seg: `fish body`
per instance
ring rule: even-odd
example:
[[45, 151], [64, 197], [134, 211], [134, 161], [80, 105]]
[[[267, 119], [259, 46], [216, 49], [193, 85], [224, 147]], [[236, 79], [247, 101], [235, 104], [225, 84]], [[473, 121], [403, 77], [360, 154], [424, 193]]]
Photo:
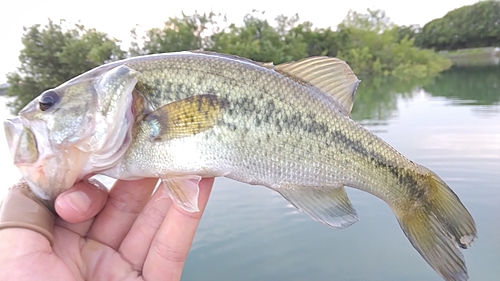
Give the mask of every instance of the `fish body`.
[[4, 123], [14, 160], [33, 190], [42, 198], [51, 200], [79, 180], [95, 174], [104, 174], [118, 179], [161, 178], [168, 193], [178, 205], [189, 211], [197, 211], [198, 180], [202, 177], [222, 176], [246, 183], [262, 185], [277, 191], [295, 206], [316, 220], [327, 225], [342, 228], [356, 222], [358, 217], [343, 187], [348, 186], [371, 193], [386, 202], [394, 212], [403, 230], [413, 245], [432, 267], [447, 280], [468, 280], [467, 271], [459, 247], [466, 248], [477, 235], [473, 219], [452, 190], [432, 171], [407, 159], [381, 139], [352, 120], [349, 116], [359, 81], [345, 62], [333, 58], [315, 57], [275, 66], [224, 54], [183, 52], [133, 58], [101, 66], [42, 94], [23, 109], [18, 117]]

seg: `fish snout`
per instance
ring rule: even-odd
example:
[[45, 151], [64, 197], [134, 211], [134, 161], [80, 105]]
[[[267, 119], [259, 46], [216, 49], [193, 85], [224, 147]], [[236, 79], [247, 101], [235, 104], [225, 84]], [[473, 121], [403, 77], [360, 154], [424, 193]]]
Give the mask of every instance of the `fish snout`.
[[38, 160], [39, 156], [37, 145], [36, 138], [33, 132], [28, 128], [24, 125], [20, 117], [15, 118], [4, 121], [4, 128], [6, 137], [10, 152], [16, 166], [22, 165], [33, 164]]
[[36, 137], [34, 132], [29, 128], [25, 126], [21, 117], [14, 118], [4, 121], [4, 126], [5, 134], [13, 162], [19, 169], [22, 175], [32, 190], [40, 199], [44, 199], [48, 198], [46, 190], [47, 190], [47, 182], [40, 167], [40, 154], [38, 150]]

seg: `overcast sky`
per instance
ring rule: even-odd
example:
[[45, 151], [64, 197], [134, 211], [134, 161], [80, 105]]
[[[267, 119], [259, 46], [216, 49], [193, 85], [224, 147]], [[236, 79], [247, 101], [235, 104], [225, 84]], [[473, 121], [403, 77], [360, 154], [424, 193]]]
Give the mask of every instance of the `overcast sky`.
[[266, 18], [273, 20], [278, 14], [291, 15], [298, 13], [302, 21], [310, 21], [317, 27], [336, 26], [347, 14], [349, 10], [364, 12], [368, 8], [374, 8], [384, 10], [394, 23], [398, 25], [420, 24], [421, 26], [433, 19], [444, 16], [447, 12], [465, 5], [474, 4], [478, 0], [428, 0], [414, 1], [370, 0], [327, 1], [323, 0], [287, 1], [287, 5], [277, 4], [285, 1], [260, 0], [238, 1], [180, 0], [181, 1], [150, 0], [128, 1], [104, 0], [68, 1], [58, 0], [27, 0], [11, 0], [0, 4], [0, 84], [6, 81], [5, 74], [15, 70], [19, 64], [18, 59], [19, 51], [22, 47], [20, 40], [23, 33], [23, 26], [30, 26], [34, 24], [46, 24], [48, 17], [55, 20], [64, 19], [74, 23], [79, 21], [87, 27], [95, 28], [99, 31], [105, 32], [125, 43], [129, 41], [130, 31], [137, 23], [144, 28], [159, 27], [170, 17], [180, 15], [182, 11], [189, 14], [195, 11], [202, 12], [219, 12], [228, 16], [228, 21], [237, 24], [241, 23], [243, 16], [255, 9], [266, 12]]

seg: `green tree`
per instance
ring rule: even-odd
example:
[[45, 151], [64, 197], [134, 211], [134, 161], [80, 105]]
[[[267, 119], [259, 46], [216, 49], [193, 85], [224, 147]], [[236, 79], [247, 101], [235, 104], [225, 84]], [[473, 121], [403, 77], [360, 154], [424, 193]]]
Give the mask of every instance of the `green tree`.
[[[133, 40], [129, 51], [132, 56], [180, 51], [205, 49], [211, 45], [210, 38], [203, 34], [212, 26], [212, 32], [217, 32], [217, 21], [222, 15], [211, 12], [209, 13], [188, 15], [182, 14], [182, 18], [169, 18], [164, 24], [163, 28], [153, 28], [145, 31], [145, 36], [139, 36], [139, 31], [137, 27], [131, 31]], [[225, 17], [222, 19], [225, 21]]]
[[415, 44], [416, 46], [420, 46], [419, 42], [417, 41], [419, 36], [418, 36], [421, 31], [421, 29], [419, 25], [409, 25], [407, 26], [399, 26], [395, 27], [397, 35], [398, 41], [400, 41], [404, 39], [405, 38], [409, 39], [413, 39], [415, 40]]
[[7, 74], [7, 80], [10, 86], [5, 94], [14, 98], [10, 105], [15, 113], [45, 90], [56, 86], [78, 75], [106, 62], [123, 58], [125, 54], [119, 47], [116, 40], [111, 38], [107, 35], [94, 29], [85, 29], [83, 25], [75, 25], [71, 28], [67, 27], [66, 22], [62, 21], [58, 24], [50, 20], [44, 27], [39, 24], [24, 28], [24, 33], [22, 40], [24, 47], [21, 51], [19, 57], [21, 64], [17, 71]]
[[357, 30], [361, 30], [365, 31], [370, 32], [380, 33], [393, 28], [395, 26], [390, 19], [383, 10], [376, 10], [368, 9], [366, 14], [350, 10], [348, 14], [340, 24], [340, 29], [345, 28], [352, 28]]
[[433, 48], [437, 50], [453, 50], [461, 48], [488, 47], [500, 45], [500, 1], [482, 1], [472, 5], [462, 7], [449, 12], [442, 18], [436, 19], [428, 23], [423, 27], [418, 40], [417, 40], [422, 48]]
[[247, 14], [243, 20], [244, 24], [240, 27], [232, 23], [226, 30], [212, 35], [212, 40], [213, 44], [210, 49], [214, 51], [242, 56], [256, 61], [265, 62], [273, 62], [277, 64], [288, 61], [301, 59], [307, 56], [306, 50], [307, 44], [303, 41], [303, 37], [296, 34], [290, 34], [290, 30], [296, 26], [299, 20], [297, 15], [290, 18], [283, 16], [276, 17], [277, 28], [270, 25], [268, 21], [259, 17], [259, 12], [255, 11], [251, 14]]
[[304, 42], [306, 45], [306, 56], [326, 56], [335, 57], [341, 47], [346, 45], [347, 40], [349, 40], [349, 34], [346, 32], [339, 32], [333, 31], [330, 27], [326, 28], [312, 28], [313, 24], [310, 22], [302, 22], [304, 23], [299, 23], [294, 27], [290, 28], [288, 35], [298, 41]]
[[368, 13], [364, 14], [350, 11], [347, 17], [338, 27], [338, 32], [346, 34], [347, 38], [339, 49], [337, 56], [342, 59], [348, 62], [353, 69], [358, 75], [379, 76], [394, 76], [405, 79], [416, 77], [435, 76], [440, 72], [451, 67], [451, 62], [441, 57], [433, 51], [418, 49], [414, 44], [414, 39], [405, 36], [401, 39], [398, 27], [393, 24], [383, 11], [368, 9]]
[[431, 51], [421, 50], [414, 45], [415, 37], [419, 29], [415, 26], [400, 28], [394, 25], [382, 10], [369, 10], [365, 14], [351, 11], [335, 31], [330, 28], [313, 28], [312, 22], [301, 22], [297, 14], [290, 17], [282, 15], [278, 16], [273, 24], [263, 17], [264, 12], [254, 11], [245, 16], [242, 25], [231, 24], [225, 28], [218, 28], [217, 17], [214, 13], [206, 14], [182, 15], [182, 18], [170, 18], [162, 28], [154, 28], [146, 31], [144, 36], [140, 37], [136, 29], [131, 32], [135, 39], [131, 51], [133, 55], [201, 49], [236, 55], [262, 62], [272, 62], [276, 64], [300, 59], [310, 56], [337, 56], [347, 61], [358, 75], [371, 75], [396, 76], [403, 78], [433, 76], [451, 66], [450, 62]]

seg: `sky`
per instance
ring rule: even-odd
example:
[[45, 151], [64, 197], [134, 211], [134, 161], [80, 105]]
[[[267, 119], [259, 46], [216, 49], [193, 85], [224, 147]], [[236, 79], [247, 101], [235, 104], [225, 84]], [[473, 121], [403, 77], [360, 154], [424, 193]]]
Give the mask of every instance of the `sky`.
[[130, 30], [138, 24], [144, 29], [162, 26], [169, 17], [180, 16], [182, 11], [188, 14], [192, 13], [196, 10], [201, 13], [212, 11], [219, 13], [226, 14], [229, 22], [238, 24], [242, 23], [243, 16], [254, 9], [264, 11], [267, 19], [272, 20], [278, 15], [282, 14], [291, 16], [298, 12], [302, 21], [311, 21], [315, 27], [334, 27], [341, 22], [350, 10], [365, 12], [367, 8], [384, 10], [389, 18], [397, 25], [424, 24], [434, 19], [444, 16], [447, 12], [465, 5], [475, 4], [478, 0], [464, 0], [442, 1], [431, 0], [409, 1], [379, 0], [359, 0], [339, 1], [309, 0], [303, 2], [291, 1], [284, 5], [269, 0], [232, 1], [186, 0], [177, 1], [153, 0], [127, 1], [103, 0], [70, 1], [65, 0], [17, 0], [0, 3], [0, 84], [6, 83], [5, 73], [15, 71], [19, 64], [18, 58], [19, 52], [22, 48], [21, 38], [23, 34], [23, 26], [27, 27], [36, 24], [46, 24], [48, 18], [55, 20], [64, 19], [70, 22], [82, 24], [89, 28], [94, 28], [122, 41], [122, 45], [127, 45], [130, 41]]

